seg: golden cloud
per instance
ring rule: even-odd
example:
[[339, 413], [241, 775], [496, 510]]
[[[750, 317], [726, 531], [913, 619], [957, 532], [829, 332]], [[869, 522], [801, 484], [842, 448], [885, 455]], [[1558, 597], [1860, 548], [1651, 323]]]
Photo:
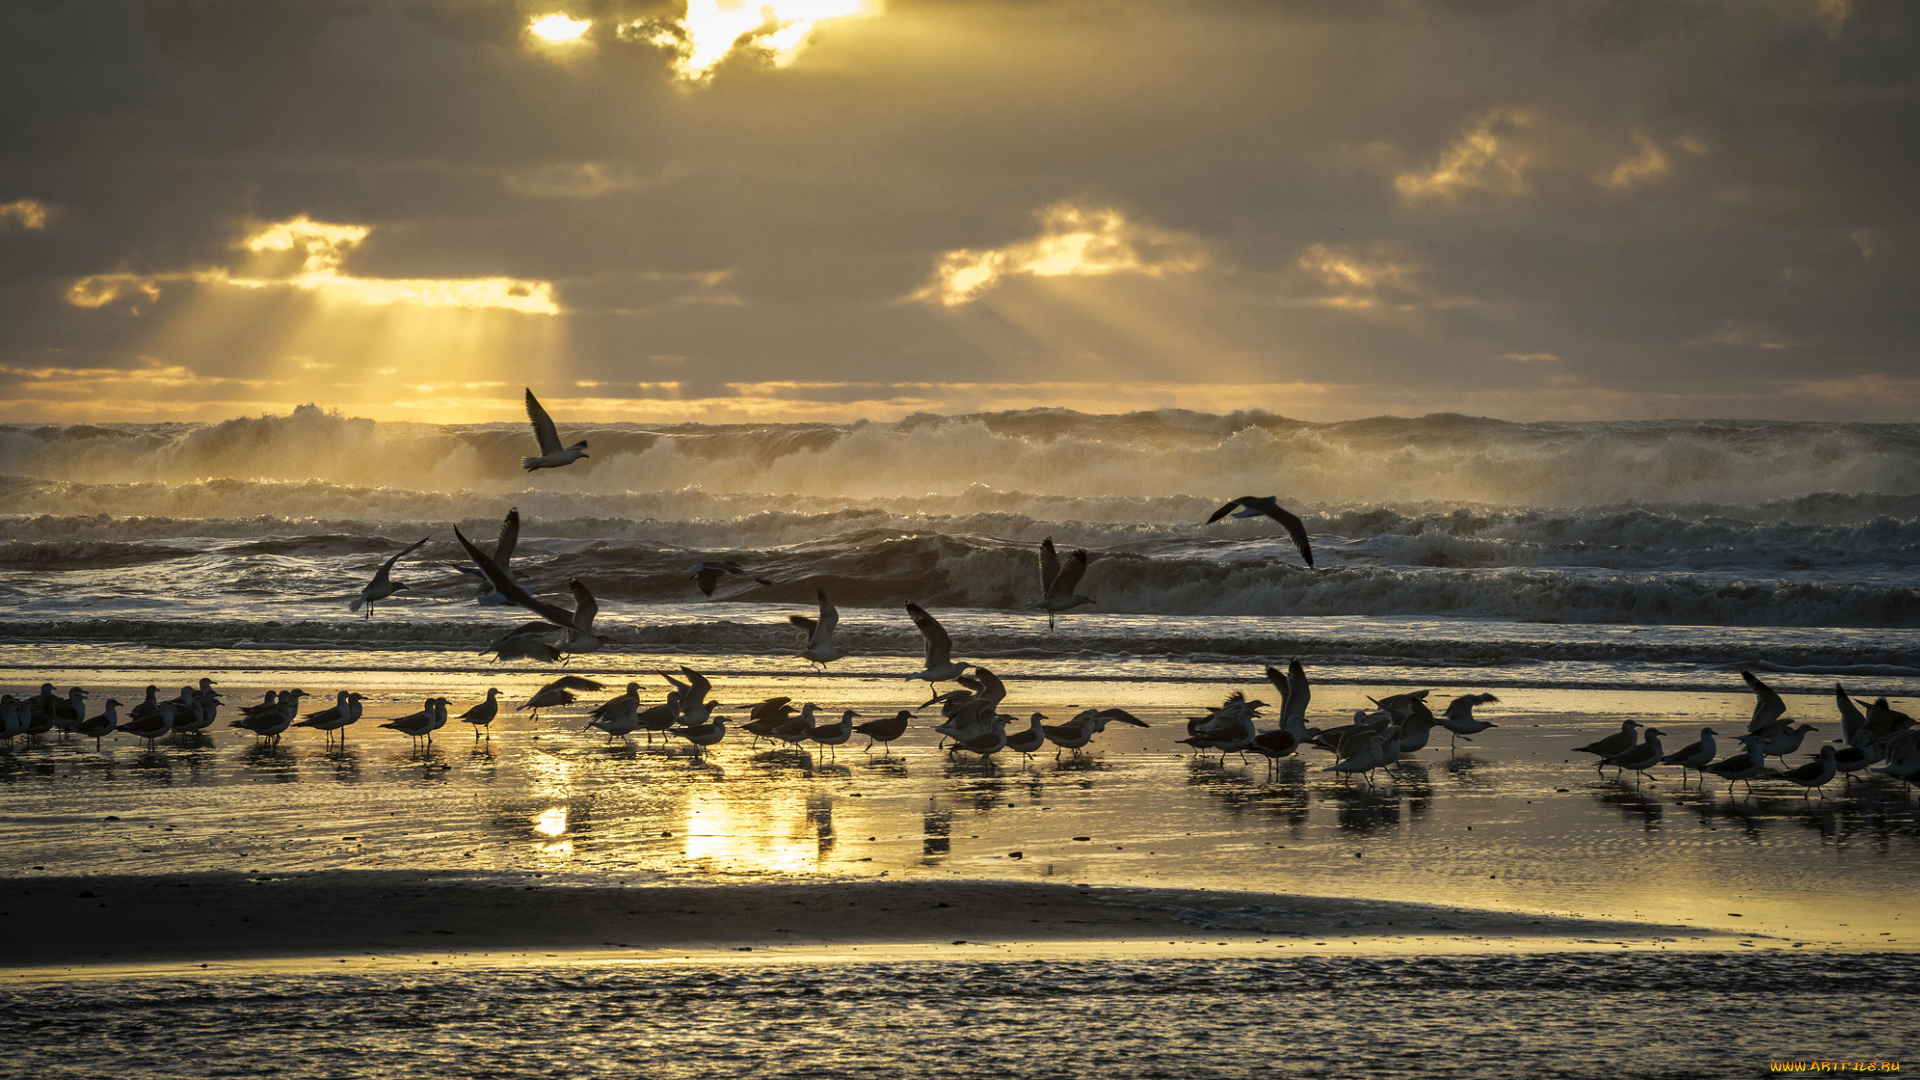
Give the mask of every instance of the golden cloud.
[[34, 199], [22, 198], [0, 205], [0, 231], [12, 225], [28, 231], [44, 231], [50, 214], [46, 205]]
[[434, 279], [367, 278], [352, 275], [342, 268], [348, 254], [365, 240], [371, 230], [365, 226], [317, 222], [304, 215], [286, 221], [261, 225], [245, 236], [236, 246], [254, 256], [256, 265], [243, 273], [217, 267], [146, 275], [123, 273], [91, 275], [77, 280], [67, 291], [66, 300], [75, 307], [96, 308], [138, 295], [150, 302], [160, 299], [163, 284], [186, 281], [248, 289], [299, 289], [342, 303], [373, 306], [400, 305], [434, 308], [498, 309], [524, 314], [559, 315], [551, 282], [501, 277]]
[[1205, 262], [1199, 241], [1191, 236], [1128, 221], [1118, 210], [1059, 203], [1041, 210], [1042, 233], [1038, 237], [993, 250], [960, 249], [943, 254], [930, 282], [908, 298], [953, 306], [969, 303], [1010, 276], [1096, 276], [1125, 273], [1159, 276], [1198, 269]]
[[645, 41], [676, 53], [674, 68], [679, 78], [692, 84], [709, 80], [718, 66], [730, 56], [749, 53], [762, 55], [781, 68], [790, 64], [803, 52], [816, 26], [823, 21], [883, 14], [882, 0], [687, 0], [685, 15], [675, 20], [639, 20], [619, 25], [616, 32], [620, 38]]
[[1525, 174], [1531, 156], [1523, 149], [1513, 145], [1513, 135], [1535, 123], [1532, 113], [1509, 109], [1491, 111], [1477, 119], [1460, 138], [1444, 150], [1436, 164], [1427, 172], [1408, 172], [1395, 177], [1395, 187], [1409, 203], [1431, 198], [1453, 201], [1464, 192], [1476, 190], [1505, 195], [1523, 194], [1530, 188]]

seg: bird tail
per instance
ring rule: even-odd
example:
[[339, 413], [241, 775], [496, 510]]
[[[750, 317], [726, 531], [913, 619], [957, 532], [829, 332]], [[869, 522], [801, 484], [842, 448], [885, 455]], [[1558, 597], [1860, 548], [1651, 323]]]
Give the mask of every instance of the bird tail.
[[538, 457], [523, 457], [522, 462], [523, 467], [526, 471], [531, 472], [536, 471], [540, 466]]
[[349, 610], [355, 612], [359, 611], [363, 604], [364, 597], [357, 597], [349, 603]]

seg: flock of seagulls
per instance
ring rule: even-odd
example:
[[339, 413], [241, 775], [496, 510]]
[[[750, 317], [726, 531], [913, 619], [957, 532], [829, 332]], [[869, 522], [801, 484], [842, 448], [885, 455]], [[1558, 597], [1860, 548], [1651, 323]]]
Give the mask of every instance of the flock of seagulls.
[[[574, 603], [570, 609], [538, 599], [522, 585], [511, 564], [522, 524], [516, 507], [508, 512], [491, 551], [484, 551], [455, 527], [454, 535], [472, 563], [458, 569], [480, 580], [477, 602], [484, 606], [513, 605], [540, 617], [496, 636], [481, 652], [501, 661], [531, 660], [547, 664], [600, 649], [608, 640], [592, 626], [599, 607], [587, 584], [575, 578], [566, 585]], [[1097, 601], [1078, 592], [1091, 560], [1086, 549], [1075, 549], [1063, 557], [1050, 536], [1039, 545], [1040, 598], [1027, 606], [1047, 613], [1050, 630], [1062, 613]], [[816, 587], [817, 614], [788, 616], [791, 623], [807, 635], [799, 656], [820, 669], [850, 654], [833, 641], [840, 614], [822, 587]], [[526, 471], [560, 468], [587, 457], [585, 440], [563, 447], [553, 419], [528, 387], [524, 403], [541, 454], [521, 459]], [[1301, 518], [1280, 506], [1273, 496], [1240, 496], [1213, 513], [1206, 525], [1227, 517], [1266, 517], [1282, 525], [1309, 569], [1314, 565], [1310, 541]], [[425, 544], [429, 537], [413, 543], [385, 561], [348, 607], [371, 618], [376, 603], [409, 588], [391, 577], [398, 562]], [[919, 605], [908, 604], [908, 614], [928, 638], [928, 670], [950, 671], [953, 678], [968, 666], [951, 660], [951, 640]], [[764, 587], [776, 584], [731, 560], [709, 559], [694, 563], [683, 575], [709, 597], [723, 578], [744, 577]]]
[[[643, 704], [640, 682], [590, 709], [587, 727], [611, 738], [682, 738], [699, 754], [728, 738], [727, 710], [747, 710], [737, 729], [759, 743], [820, 746], [830, 754], [859, 736], [868, 754], [903, 737], [919, 711], [939, 706], [941, 747], [985, 759], [1009, 751], [1031, 758], [1046, 747], [1079, 755], [1110, 723], [1149, 726], [1121, 708], [1088, 708], [1058, 726], [1037, 710], [1023, 722], [1002, 708], [1009, 688], [985, 666], [955, 658], [953, 639], [933, 614], [912, 601], [904, 609], [924, 641], [924, 666], [905, 680], [958, 686], [864, 724], [854, 709], [823, 720], [817, 705], [780, 697], [730, 707], [714, 699], [710, 679], [684, 665], [679, 677], [659, 672], [670, 688], [659, 703]], [[1835, 685], [1842, 735], [1796, 768], [1785, 764], [1817, 726], [1790, 721], [1783, 698], [1750, 672], [1740, 673], [1757, 700], [1738, 751], [1722, 758], [1716, 730], [1702, 727], [1698, 741], [1667, 753], [1662, 731], [1627, 719], [1620, 731], [1575, 749], [1595, 756], [1597, 770], [1639, 776], [1662, 764], [1727, 781], [1729, 786], [1774, 778], [1799, 786], [1809, 796], [1834, 780], [1866, 769], [1920, 785], [1920, 725], [1885, 702], [1857, 703]], [[1308, 725], [1311, 686], [1299, 661], [1264, 671], [1281, 698], [1276, 726], [1262, 731], [1259, 716], [1269, 704], [1234, 691], [1221, 705], [1188, 719], [1180, 742], [1198, 754], [1259, 755], [1270, 765], [1308, 749], [1332, 755], [1323, 771], [1369, 782], [1446, 730], [1451, 747], [1495, 725], [1473, 716], [1474, 707], [1497, 701], [1493, 694], [1459, 695], [1436, 715], [1423, 689], [1380, 697], [1345, 723], [1323, 728]], [[539, 617], [496, 636], [483, 651], [501, 660], [555, 661], [600, 650], [609, 640], [595, 626], [600, 605], [582, 580], [569, 580], [570, 608], [538, 599], [510, 566], [522, 525], [517, 509], [508, 511], [490, 552], [453, 529], [472, 566], [460, 569], [479, 580], [478, 604], [517, 606]], [[215, 725], [222, 702], [210, 678], [167, 698], [153, 685], [132, 709], [110, 698], [90, 717], [86, 692], [77, 686], [61, 697], [48, 682], [35, 695], [0, 695], [0, 740], [54, 733], [101, 741], [113, 733], [134, 736], [153, 748], [162, 737], [200, 734]], [[304, 690], [268, 691], [260, 702], [242, 707], [229, 725], [272, 744], [292, 727], [312, 728], [341, 743], [363, 715], [364, 695], [340, 689], [330, 706], [301, 714]], [[1028, 607], [1047, 612], [1050, 629], [1060, 614], [1097, 601], [1078, 592], [1090, 562], [1084, 548], [1062, 556], [1049, 536], [1039, 545], [1040, 598]], [[816, 613], [788, 618], [806, 636], [798, 656], [820, 669], [850, 654], [834, 641], [841, 615], [822, 587], [816, 587]], [[563, 447], [553, 420], [529, 388], [524, 402], [541, 453], [521, 459], [527, 472], [564, 467], [587, 456], [585, 440]], [[1310, 569], [1314, 557], [1303, 521], [1269, 496], [1240, 496], [1207, 519], [1265, 517], [1281, 525]], [[537, 715], [606, 689], [601, 682], [570, 673], [550, 681], [515, 708]], [[452, 719], [452, 700], [434, 695], [416, 711], [378, 724], [423, 744]], [[427, 543], [427, 536], [387, 558], [348, 607], [370, 618], [376, 604], [409, 587], [392, 576], [398, 562]], [[723, 578], [742, 577], [773, 585], [732, 560], [702, 560], [684, 574], [708, 597]], [[501, 711], [500, 690], [494, 688], [458, 716], [481, 740]]]
[[[1719, 732], [1703, 726], [1696, 742], [1668, 754], [1660, 741], [1666, 732], [1627, 719], [1618, 732], [1574, 750], [1595, 755], [1597, 773], [1611, 766], [1620, 775], [1634, 773], [1636, 787], [1642, 774], [1659, 765], [1681, 766], [1683, 785], [1689, 772], [1696, 773], [1703, 785], [1708, 774], [1727, 782], [1730, 796], [1735, 784], [1744, 784], [1750, 794], [1753, 780], [1778, 779], [1801, 788], [1807, 798], [1837, 778], [1850, 785], [1853, 773], [1868, 769], [1912, 785], [1920, 785], [1920, 727], [1911, 716], [1892, 708], [1884, 697], [1867, 704], [1850, 698], [1841, 683], [1835, 683], [1834, 696], [1840, 718], [1841, 735], [1799, 766], [1787, 768], [1786, 757], [1800, 751], [1807, 735], [1819, 728], [1811, 724], [1795, 724], [1787, 715], [1785, 699], [1750, 671], [1742, 670], [1742, 677], [1757, 699], [1745, 733], [1733, 737], [1741, 750], [1720, 758]], [[1767, 765], [1769, 757], [1780, 761], [1778, 770]]]

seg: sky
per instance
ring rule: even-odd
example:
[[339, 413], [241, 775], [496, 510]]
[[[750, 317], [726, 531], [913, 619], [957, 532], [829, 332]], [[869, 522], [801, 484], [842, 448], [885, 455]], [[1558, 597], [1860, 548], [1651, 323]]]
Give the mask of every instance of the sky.
[[1055, 406], [1091, 412], [1258, 409], [1309, 420], [1456, 412], [1519, 420], [1717, 417], [1915, 422], [1920, 413], [1920, 5], [1904, 0], [777, 0], [25, 0], [0, 6], [0, 423], [213, 420], [313, 404], [375, 419], [469, 422], [515, 420], [527, 386], [563, 421], [833, 421]]

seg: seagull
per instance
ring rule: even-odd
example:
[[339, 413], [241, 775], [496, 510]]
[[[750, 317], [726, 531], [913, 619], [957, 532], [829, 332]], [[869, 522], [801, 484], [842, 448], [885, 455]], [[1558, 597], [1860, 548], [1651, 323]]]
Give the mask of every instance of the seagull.
[[484, 701], [470, 708], [461, 715], [460, 719], [474, 726], [475, 737], [478, 742], [482, 728], [487, 728], [487, 737], [490, 742], [490, 724], [497, 716], [499, 709], [498, 696], [499, 692], [497, 688], [489, 688]]
[[1756, 702], [1748, 728], [1749, 733], [1756, 733], [1772, 724], [1786, 714], [1787, 707], [1780, 695], [1750, 672], [1743, 669], [1739, 674], [1756, 696]]
[[754, 581], [763, 586], [772, 586], [776, 582], [748, 574], [738, 562], [730, 560], [722, 561], [703, 561], [695, 564], [687, 570], [685, 576], [696, 583], [704, 595], [711, 597], [718, 581], [722, 575], [750, 576]]
[[1454, 738], [1450, 745], [1457, 746], [1458, 738], [1472, 735], [1498, 725], [1475, 718], [1472, 714], [1473, 708], [1478, 705], [1498, 702], [1498, 698], [1490, 693], [1457, 696], [1438, 719], [1439, 724], [1449, 730]]
[[1636, 772], [1636, 788], [1642, 772], [1660, 763], [1664, 755], [1660, 741], [1663, 731], [1649, 727], [1642, 730], [1643, 742], [1605, 761], [1620, 770]]
[[1746, 782], [1750, 793], [1752, 779], [1767, 771], [1760, 745], [1749, 736], [1740, 736], [1737, 740], [1744, 743], [1746, 748], [1741, 752], [1706, 767], [1704, 771], [1729, 781], [1729, 796], [1735, 782]]
[[390, 574], [398, 560], [425, 544], [430, 537], [421, 540], [400, 551], [385, 562], [357, 598], [350, 602], [349, 611], [359, 611], [363, 604], [367, 607], [366, 617], [370, 618], [375, 602], [386, 599], [398, 591], [408, 589], [407, 584], [391, 582]]
[[1787, 771], [1777, 773], [1777, 777], [1803, 787], [1803, 799], [1815, 789], [1821, 788], [1833, 779], [1837, 771], [1836, 748], [1829, 744], [1822, 747], [1817, 759]]
[[587, 441], [583, 440], [563, 449], [552, 419], [528, 387], [525, 396], [525, 407], [541, 452], [540, 456], [522, 458], [522, 466], [530, 473], [543, 468], [558, 468], [588, 456], [586, 452]]
[[707, 723], [714, 709], [720, 706], [706, 699], [713, 686], [708, 678], [683, 664], [681, 670], [688, 681], [683, 683], [662, 672], [660, 676], [679, 689], [676, 713], [676, 719], [686, 726], [696, 726]]
[[1635, 729], [1641, 726], [1640, 722], [1633, 720], [1623, 721], [1620, 732], [1579, 748], [1575, 748], [1574, 752], [1594, 753], [1599, 759], [1595, 766], [1597, 772], [1610, 763], [1610, 759], [1633, 748], [1636, 740]]
[[127, 722], [116, 726], [114, 730], [144, 739], [148, 742], [150, 753], [154, 748], [156, 741], [170, 732], [173, 724], [173, 703], [169, 701], [162, 701], [157, 704], [155, 713], [138, 719], [131, 719]]
[[[510, 561], [515, 551], [520, 528], [520, 519], [516, 508], [512, 508], [503, 521], [491, 558], [502, 571], [511, 575]], [[474, 574], [481, 577], [480, 593], [476, 602], [483, 606], [497, 606], [507, 603], [506, 598], [497, 591], [489, 580], [475, 569], [462, 567], [462, 572]]]
[[685, 738], [694, 745], [697, 754], [703, 754], [705, 748], [715, 745], [722, 741], [726, 734], [724, 718], [716, 717], [708, 723], [673, 728], [673, 733]]
[[831, 759], [834, 748], [849, 741], [853, 733], [853, 721], [859, 714], [850, 708], [844, 711], [840, 720], [834, 723], [811, 726], [806, 734], [811, 741], [829, 748]]
[[1213, 513], [1205, 524], [1212, 524], [1231, 513], [1237, 518], [1265, 516], [1278, 522], [1288, 534], [1308, 567], [1313, 567], [1313, 558], [1307, 532], [1301, 519], [1278, 505], [1276, 496], [1243, 496], [1229, 502]]
[[1028, 607], [1046, 610], [1049, 615], [1049, 629], [1055, 628], [1055, 615], [1083, 604], [1096, 603], [1094, 599], [1074, 593], [1086, 571], [1089, 557], [1085, 549], [1075, 549], [1063, 564], [1057, 553], [1052, 537], [1046, 537], [1041, 545], [1039, 559], [1043, 597]]
[[587, 727], [600, 730], [607, 734], [610, 740], [616, 738], [622, 739], [640, 727], [638, 700], [639, 683], [630, 681], [627, 685], [627, 692], [598, 706], [591, 712]]
[[864, 750], [869, 754], [874, 743], [889, 744], [902, 736], [907, 728], [912, 718], [911, 710], [901, 709], [893, 717], [854, 726], [854, 731], [867, 736], [869, 741]]
[[1856, 736], [1867, 727], [1867, 721], [1865, 716], [1846, 692], [1842, 684], [1836, 681], [1834, 692], [1837, 706], [1841, 717], [1842, 741], [1850, 746], [1855, 744]]
[[1819, 729], [1813, 725], [1804, 724], [1796, 726], [1785, 720], [1779, 720], [1749, 735], [1754, 744], [1762, 748], [1763, 756], [1780, 758], [1784, 766], [1786, 756], [1799, 750], [1807, 733]]
[[972, 665], [965, 663], [957, 663], [951, 660], [952, 641], [940, 623], [916, 603], [907, 601], [905, 609], [925, 639], [925, 670], [906, 676], [906, 680], [924, 680], [931, 684], [956, 679]]
[[797, 615], [790, 615], [789, 620], [793, 625], [802, 629], [808, 634], [808, 643], [801, 653], [801, 657], [824, 668], [827, 663], [850, 655], [833, 644], [833, 634], [839, 618], [837, 610], [827, 597], [822, 588], [817, 587], [818, 619]]
[[96, 739], [96, 751], [100, 750], [100, 742], [106, 734], [112, 733], [118, 726], [117, 710], [122, 705], [117, 700], [110, 698], [103, 703], [103, 713], [84, 720], [76, 727], [76, 733], [83, 737], [91, 737]]
[[333, 707], [308, 714], [294, 726], [312, 727], [322, 731], [330, 743], [335, 731], [341, 732], [341, 739], [345, 739], [344, 729], [360, 718], [359, 702], [364, 698], [358, 693], [341, 690], [336, 694], [336, 703]]
[[379, 726], [384, 729], [392, 729], [407, 735], [417, 742], [424, 737], [431, 745], [431, 734], [439, 725], [439, 707], [444, 704], [443, 699], [429, 698], [424, 700], [422, 710], [390, 721]]
[[1683, 788], [1685, 784], [1687, 769], [1703, 771], [1705, 766], [1713, 762], [1716, 752], [1715, 731], [1709, 727], [1702, 727], [1698, 741], [1668, 755], [1663, 759], [1662, 764], [1680, 765], [1683, 770]]
[[516, 712], [533, 708], [536, 721], [540, 709], [569, 704], [575, 700], [574, 690], [595, 691], [603, 689], [604, 684], [579, 676], [565, 675], [548, 683], [535, 692], [525, 703], [517, 707]]
[[1291, 659], [1285, 675], [1270, 665], [1263, 672], [1281, 693], [1281, 723], [1283, 728], [1304, 727], [1306, 711], [1311, 697], [1311, 688], [1303, 668], [1297, 659]]
[[575, 624], [573, 613], [551, 604], [538, 600], [512, 579], [510, 575], [461, 533], [457, 525], [454, 530], [457, 539], [477, 567], [503, 598], [503, 602], [514, 604], [532, 612], [556, 626], [580, 633], [582, 629]]
[[598, 651], [604, 643], [602, 638], [595, 633], [593, 625], [598, 609], [597, 601], [579, 579], [569, 579], [569, 589], [575, 601], [575, 608], [572, 614], [573, 632], [568, 639], [557, 646], [559, 651], [568, 654]]
[[529, 622], [515, 628], [500, 636], [483, 649], [482, 653], [492, 652], [497, 660], [504, 661], [531, 659], [549, 663], [559, 661], [560, 649], [546, 638], [557, 628], [553, 624], [545, 622]]

